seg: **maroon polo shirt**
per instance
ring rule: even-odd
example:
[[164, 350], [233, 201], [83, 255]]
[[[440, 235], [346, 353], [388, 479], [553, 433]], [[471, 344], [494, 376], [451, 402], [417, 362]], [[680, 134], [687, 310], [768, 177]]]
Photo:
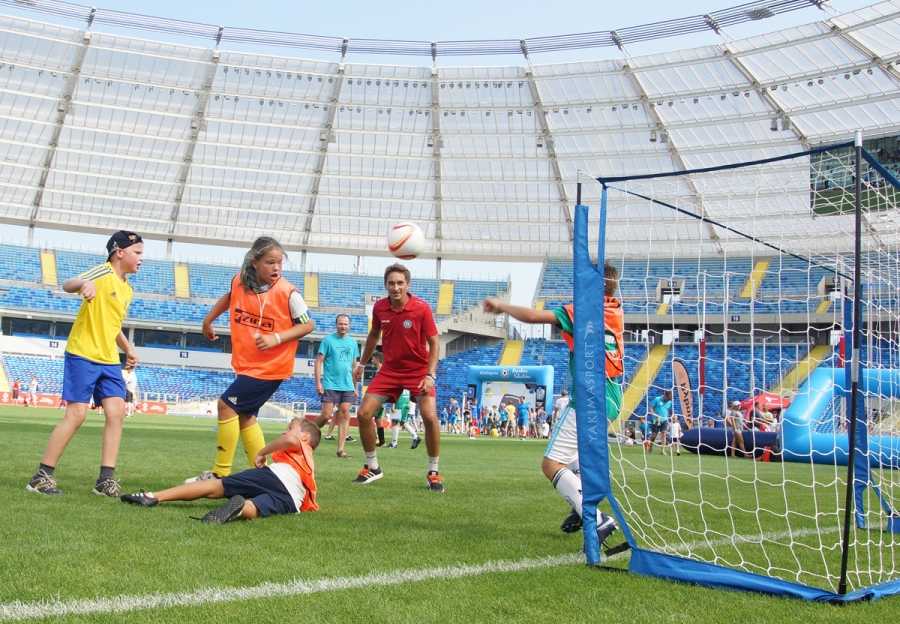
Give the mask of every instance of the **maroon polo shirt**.
[[389, 297], [382, 298], [374, 304], [372, 314], [373, 327], [380, 328], [382, 333], [382, 349], [385, 357], [383, 368], [394, 373], [424, 375], [428, 372], [428, 355], [427, 338], [438, 334], [430, 306], [423, 300], [407, 292], [409, 300], [405, 306], [398, 310], [393, 308]]

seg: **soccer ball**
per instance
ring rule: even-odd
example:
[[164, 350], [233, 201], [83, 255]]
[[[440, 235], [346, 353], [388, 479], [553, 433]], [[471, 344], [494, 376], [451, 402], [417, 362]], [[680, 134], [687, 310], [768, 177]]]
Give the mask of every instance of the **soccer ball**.
[[426, 240], [425, 235], [421, 228], [413, 222], [403, 222], [394, 225], [390, 228], [387, 241], [390, 252], [396, 257], [405, 260], [410, 260], [415, 258], [423, 252]]

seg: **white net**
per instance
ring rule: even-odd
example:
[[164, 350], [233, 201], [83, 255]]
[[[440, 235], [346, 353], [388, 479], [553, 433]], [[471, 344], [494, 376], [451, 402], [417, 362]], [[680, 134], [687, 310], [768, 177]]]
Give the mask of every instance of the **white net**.
[[[609, 219], [630, 220], [665, 243], [659, 247], [686, 252], [606, 258], [620, 270], [620, 291], [630, 338], [650, 342], [628, 367], [622, 415], [613, 427], [626, 434], [610, 444], [611, 487], [637, 546], [836, 592], [841, 591], [842, 544], [848, 472], [849, 381], [845, 381], [844, 358], [851, 359], [851, 344], [844, 339], [853, 322], [844, 309], [853, 296], [854, 254], [855, 150], [847, 148], [726, 170], [609, 183]], [[860, 417], [867, 419], [870, 473], [861, 475], [850, 535], [846, 585], [850, 591], [900, 578], [900, 534], [891, 532], [889, 512], [900, 505], [900, 258], [900, 214], [894, 182], [863, 162], [861, 250], [862, 324]], [[652, 445], [644, 446], [668, 390], [672, 390], [674, 417], [659, 425]], [[672, 446], [672, 420], [684, 431], [682, 449]], [[896, 177], [898, 164], [888, 162], [885, 169]], [[741, 429], [742, 450], [731, 426]], [[729, 419], [735, 400], [742, 405]]]

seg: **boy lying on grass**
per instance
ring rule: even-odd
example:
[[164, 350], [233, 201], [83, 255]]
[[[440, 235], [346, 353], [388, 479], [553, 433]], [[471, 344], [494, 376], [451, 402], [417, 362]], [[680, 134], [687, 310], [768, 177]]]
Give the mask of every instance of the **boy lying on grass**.
[[[319, 443], [321, 432], [313, 423], [301, 418], [294, 418], [283, 435], [260, 450], [253, 463], [256, 467], [218, 479], [188, 483], [154, 493], [142, 490], [138, 493], [121, 495], [122, 502], [151, 508], [164, 501], [191, 501], [203, 498], [217, 499], [228, 498], [228, 502], [219, 509], [209, 512], [199, 520], [206, 523], [221, 524], [241, 518], [249, 519], [273, 515], [319, 510], [315, 501], [316, 489], [314, 473], [313, 452]], [[266, 457], [271, 454], [274, 463], [266, 466]]]

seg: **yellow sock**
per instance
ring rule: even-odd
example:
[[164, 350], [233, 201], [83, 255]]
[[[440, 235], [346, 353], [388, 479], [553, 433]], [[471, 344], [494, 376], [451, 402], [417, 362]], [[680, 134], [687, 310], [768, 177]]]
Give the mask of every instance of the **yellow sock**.
[[239, 426], [239, 418], [236, 414], [234, 417], [228, 420], [218, 422], [217, 441], [217, 449], [215, 463], [213, 471], [217, 476], [222, 477], [229, 476], [231, 473], [234, 455], [240, 433]]
[[240, 435], [242, 440], [243, 445], [250, 467], [254, 467], [254, 460], [261, 449], [265, 448], [265, 440], [264, 435], [258, 423], [254, 424], [240, 431]]

